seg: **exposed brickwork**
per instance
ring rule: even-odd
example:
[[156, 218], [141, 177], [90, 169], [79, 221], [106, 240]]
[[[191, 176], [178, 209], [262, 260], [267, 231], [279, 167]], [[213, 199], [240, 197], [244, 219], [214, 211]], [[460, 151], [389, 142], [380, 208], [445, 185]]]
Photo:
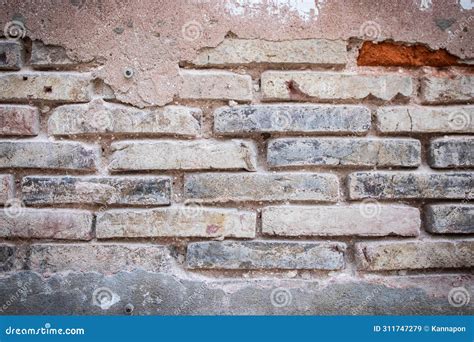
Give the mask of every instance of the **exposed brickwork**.
[[[7, 301], [11, 288], [28, 281], [41, 296], [27, 296], [4, 311], [11, 314], [38, 313], [122, 314], [125, 301], [134, 304], [140, 314], [226, 314], [351, 314], [359, 304], [356, 314], [473, 314], [472, 306], [451, 307], [446, 299], [453, 286], [472, 287], [474, 178], [473, 167], [474, 117], [472, 71], [467, 65], [437, 68], [448, 60], [442, 52], [429, 53], [417, 46], [364, 43], [358, 60], [374, 67], [357, 66], [358, 41], [315, 39], [282, 40], [228, 36], [220, 42], [203, 32], [210, 43], [174, 67], [175, 79], [169, 78], [169, 90], [155, 86], [161, 79], [161, 56], [155, 56], [157, 69], [136, 69], [131, 54], [113, 77], [123, 79], [123, 86], [114, 92], [99, 78], [102, 60], [78, 59], [66, 47], [46, 45], [38, 40], [0, 41], [0, 272], [0, 303]], [[95, 289], [105, 286], [117, 294], [118, 302], [106, 310], [89, 302]], [[290, 291], [293, 300], [286, 308], [273, 306], [270, 298], [275, 287]], [[143, 107], [131, 106], [135, 84], [140, 84]], [[175, 94], [157, 107], [151, 92]], [[148, 79], [141, 79], [150, 70], [157, 73]]]

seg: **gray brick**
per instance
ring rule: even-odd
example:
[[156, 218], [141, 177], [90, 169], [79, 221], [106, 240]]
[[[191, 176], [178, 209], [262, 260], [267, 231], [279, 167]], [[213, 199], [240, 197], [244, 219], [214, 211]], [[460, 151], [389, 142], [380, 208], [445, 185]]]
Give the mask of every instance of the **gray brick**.
[[359, 269], [373, 271], [416, 269], [449, 268], [474, 267], [474, 241], [451, 241], [424, 241], [402, 242], [382, 242], [360, 243], [356, 243], [356, 257]]
[[91, 81], [89, 74], [48, 72], [28, 72], [24, 73], [12, 73], [0, 74], [0, 101], [13, 101], [26, 102], [32, 100], [58, 101], [61, 102], [86, 102], [90, 100], [90, 95], [89, 88]]
[[430, 166], [434, 168], [445, 168], [468, 167], [474, 167], [474, 138], [470, 137], [465, 137], [461, 138], [445, 138], [435, 139], [431, 141], [429, 158]]
[[474, 76], [468, 75], [460, 75], [452, 77], [444, 77], [430, 76], [424, 77], [421, 81], [421, 98], [424, 103], [434, 104], [439, 103], [455, 103], [472, 101], [474, 98]]
[[386, 199], [394, 199], [398, 198], [403, 199], [421, 198], [442, 199], [470, 199], [474, 198], [474, 177], [472, 173], [464, 172], [451, 173], [385, 172], [360, 172], [350, 174], [348, 178], [349, 193], [351, 199], [371, 198]]
[[99, 272], [108, 274], [120, 272], [129, 272], [137, 269], [146, 271], [157, 272], [166, 268], [170, 258], [168, 247], [156, 245], [106, 244], [38, 244], [30, 246], [30, 256], [27, 263], [28, 269], [41, 273], [50, 273], [70, 271], [75, 272]]
[[61, 176], [57, 177], [39, 176], [29, 176], [23, 178], [22, 185], [22, 191], [24, 203], [35, 204], [93, 204], [111, 205], [115, 204], [126, 205], [166, 205], [170, 203], [171, 181], [169, 177], [79, 177]]
[[185, 195], [188, 199], [205, 202], [226, 202], [257, 201], [311, 201], [334, 202], [338, 200], [338, 191], [339, 184], [337, 176], [330, 174], [302, 173], [256, 173], [252, 174], [242, 173], [207, 173], [186, 176], [184, 189]]
[[241, 169], [252, 171], [256, 170], [256, 149], [252, 142], [237, 140], [220, 141], [210, 140], [184, 141], [166, 140], [158, 141], [123, 141], [112, 144], [112, 155], [109, 169], [113, 171], [136, 170], [194, 170], [217, 169], [228, 169], [237, 170]]
[[19, 42], [11, 41], [0, 41], [0, 70], [20, 70], [22, 66], [23, 62], [22, 53], [22, 47]]
[[14, 180], [12, 175], [4, 174], [0, 174], [0, 204], [3, 204], [13, 197], [14, 189]]
[[108, 103], [99, 100], [86, 104], [60, 106], [54, 110], [48, 121], [48, 133], [54, 135], [72, 135], [103, 134], [108, 133], [116, 135], [121, 134], [133, 134], [195, 136], [200, 134], [201, 128], [200, 122], [201, 114], [201, 110], [197, 108], [191, 108], [180, 106], [168, 106], [151, 110], [142, 110], [132, 107]]
[[231, 209], [222, 209], [204, 208], [193, 205], [188, 206], [142, 210], [118, 210], [108, 211], [98, 214], [96, 232], [98, 238], [108, 238], [125, 237], [129, 238], [160, 237], [226, 237], [249, 238], [255, 237], [256, 227], [256, 213], [249, 211], [239, 211]]
[[22, 209], [21, 214], [15, 218], [8, 214], [4, 211], [0, 211], [0, 237], [9, 238], [15, 237], [24, 238], [64, 239], [79, 240], [90, 240], [92, 237], [92, 213], [87, 211], [80, 210], [58, 209]]
[[259, 241], [242, 242], [228, 241], [230, 242], [202, 242], [190, 243], [187, 248], [187, 267], [192, 268], [217, 269], [297, 269], [301, 270], [305, 269], [336, 270], [344, 268], [344, 256], [345, 244], [337, 243], [314, 243]]
[[248, 75], [242, 75], [226, 71], [188, 70], [182, 69], [180, 72], [181, 82], [178, 94], [179, 98], [184, 99], [231, 100], [244, 101], [248, 101], [252, 100], [252, 78]]
[[23, 256], [15, 245], [10, 244], [0, 243], [0, 272], [6, 272], [18, 270], [22, 268], [23, 264]]
[[389, 74], [383, 75], [363, 75], [352, 73], [344, 73], [301, 71], [266, 71], [262, 74], [261, 81], [262, 91], [265, 99], [303, 100], [310, 98], [322, 100], [361, 100], [371, 95], [382, 100], [390, 100], [394, 98], [399, 94], [407, 97], [412, 95], [413, 91], [412, 79], [407, 76]]
[[470, 204], [436, 204], [434, 205], [430, 205], [426, 207], [426, 212], [427, 230], [432, 233], [439, 234], [474, 234], [474, 205]]
[[419, 166], [421, 162], [421, 145], [418, 140], [410, 139], [376, 139], [354, 138], [284, 138], [270, 141], [268, 145], [267, 157], [267, 161], [271, 167], [306, 166], [334, 166], [332, 167], [344, 166], [411, 167]]
[[23, 168], [46, 169], [77, 170], [95, 170], [99, 153], [98, 148], [79, 143], [65, 142], [33, 141], [0, 141], [0, 168]]
[[14, 105], [0, 105], [0, 135], [5, 136], [34, 136], [38, 134], [39, 130], [39, 113], [37, 108], [28, 106]]
[[336, 133], [365, 133], [370, 129], [371, 123], [371, 115], [368, 108], [361, 106], [339, 106], [295, 104], [293, 105], [248, 105], [229, 107], [222, 107], [216, 110], [214, 114], [214, 131], [221, 134], [252, 133], [325, 133], [329, 132]]
[[280, 41], [273, 41], [254, 39], [239, 39], [227, 38], [216, 47], [201, 49], [198, 55], [192, 61], [193, 65], [206, 66], [239, 65], [261, 63], [292, 64], [340, 65], [346, 65], [347, 53], [346, 42], [339, 40], [311, 39]]
[[396, 106], [392, 107], [385, 107], [379, 108], [377, 112], [378, 130], [384, 133], [474, 133], [474, 106], [431, 107], [423, 106]]
[[33, 67], [39, 69], [43, 69], [71, 67], [78, 65], [78, 62], [72, 59], [68, 56], [65, 48], [61, 46], [49, 45], [45, 45], [43, 42], [34, 40], [32, 44], [30, 63]]
[[385, 205], [369, 202], [360, 204], [350, 205], [326, 206], [273, 206], [264, 208], [262, 212], [262, 233], [266, 235], [298, 237], [305, 236], [386, 236], [390, 235], [409, 236], [418, 236], [421, 223], [419, 209], [411, 207], [396, 205]]

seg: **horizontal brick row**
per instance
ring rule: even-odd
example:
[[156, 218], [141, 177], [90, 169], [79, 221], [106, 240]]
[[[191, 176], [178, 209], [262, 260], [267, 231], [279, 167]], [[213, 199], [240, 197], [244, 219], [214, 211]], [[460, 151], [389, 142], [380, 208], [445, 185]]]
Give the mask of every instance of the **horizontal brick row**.
[[343, 166], [367, 166], [390, 167], [394, 166], [407, 167], [416, 167], [420, 165], [421, 161], [421, 145], [418, 140], [410, 139], [391, 139], [335, 138], [286, 138], [282, 139], [271, 140], [268, 144], [267, 159], [269, 166], [274, 167], [301, 166], [330, 166], [334, 167]]
[[347, 53], [346, 42], [334, 40], [316, 39], [293, 40], [283, 41], [272, 41], [256, 39], [242, 39], [226, 38], [219, 45], [213, 48], [207, 48], [201, 49], [198, 55], [189, 62], [198, 66], [230, 66], [237, 65], [269, 63], [282, 64], [304, 64], [327, 65], [346, 65]]
[[171, 179], [168, 177], [104, 177], [81, 177], [61, 176], [57, 177], [41, 176], [29, 176], [23, 178], [22, 185], [22, 197], [24, 202], [28, 204], [90, 204], [113, 205], [166, 205], [170, 203], [171, 189]]
[[149, 134], [189, 136], [196, 136], [201, 134], [201, 124], [200, 122], [202, 113], [200, 109], [178, 106], [166, 106], [159, 109], [149, 110], [142, 110], [132, 107], [114, 104], [110, 104], [100, 100], [85, 104], [60, 106], [54, 110], [48, 122], [48, 133], [52, 135], [79, 135], [113, 133], [114, 134]]
[[356, 251], [356, 259], [359, 269], [370, 271], [382, 271], [414, 269], [451, 268], [474, 267], [474, 240], [456, 241], [451, 240], [449, 241], [423, 241], [401, 242], [378, 242], [358, 243], [355, 245]]
[[39, 132], [39, 112], [37, 108], [29, 106], [13, 105], [0, 105], [0, 136], [36, 136]]

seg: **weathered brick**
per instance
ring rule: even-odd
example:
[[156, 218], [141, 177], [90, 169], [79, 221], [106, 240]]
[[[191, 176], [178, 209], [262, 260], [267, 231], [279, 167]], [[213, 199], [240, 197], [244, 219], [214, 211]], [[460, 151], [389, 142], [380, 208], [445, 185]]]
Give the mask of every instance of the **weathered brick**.
[[333, 202], [337, 201], [339, 184], [337, 176], [330, 174], [300, 173], [255, 173], [251, 174], [243, 173], [206, 173], [202, 174], [189, 175], [185, 177], [185, 187], [184, 191], [187, 198], [204, 202], [229, 202], [252, 201], [314, 201]]
[[149, 134], [191, 136], [195, 136], [200, 134], [201, 128], [200, 120], [201, 116], [201, 110], [197, 108], [191, 108], [179, 106], [168, 106], [152, 110], [142, 110], [131, 107], [107, 103], [100, 100], [85, 104], [60, 106], [54, 110], [48, 122], [48, 132], [53, 135], [74, 135], [111, 133], [116, 134]]
[[0, 105], [0, 135], [7, 136], [34, 136], [38, 134], [39, 130], [39, 113], [37, 108], [28, 106], [12, 105]]
[[22, 57], [22, 47], [19, 42], [11, 41], [0, 41], [0, 70], [20, 70], [23, 64]]
[[166, 205], [170, 203], [171, 181], [169, 177], [79, 177], [61, 176], [57, 177], [41, 176], [29, 176], [23, 178], [22, 185], [22, 189], [23, 199], [25, 203], [37, 204], [69, 204], [80, 203], [87, 204], [91, 203], [107, 205], [117, 204], [128, 205]]
[[90, 100], [89, 86], [91, 79], [87, 74], [69, 73], [27, 72], [29, 73], [12, 73], [0, 74], [0, 101], [17, 101], [24, 102], [32, 100], [61, 101], [59, 102], [86, 102]]
[[419, 209], [411, 207], [396, 205], [383, 205], [376, 203], [363, 203], [355, 205], [325, 206], [274, 206], [264, 208], [262, 212], [262, 233], [267, 235], [296, 237], [305, 236], [386, 236], [390, 235], [409, 236], [418, 236], [421, 223]]
[[9, 238], [13, 237], [28, 238], [62, 239], [83, 240], [90, 240], [92, 237], [92, 213], [87, 211], [79, 210], [57, 209], [22, 209], [21, 214], [15, 218], [8, 214], [4, 211], [0, 211], [0, 237], [4, 237]]
[[433, 107], [421, 106], [395, 106], [393, 107], [382, 107], [377, 110], [377, 126], [378, 130], [384, 133], [436, 133], [440, 132], [451, 133], [474, 133], [474, 106]]
[[160, 140], [162, 141], [126, 141], [114, 143], [111, 147], [113, 152], [109, 166], [109, 169], [113, 171], [136, 170], [185, 170], [220, 169], [236, 169], [234, 170], [244, 169], [253, 172], [256, 168], [256, 149], [252, 142], [238, 140], [222, 141], [208, 140], [186, 141]]
[[276, 132], [301, 133], [325, 133], [329, 132], [338, 133], [365, 133], [371, 128], [371, 115], [368, 107], [358, 106], [339, 106], [295, 104], [293, 105], [248, 105], [229, 107], [222, 107], [216, 110], [214, 114], [214, 131], [218, 133], [228, 134], [243, 133], [272, 133]]
[[226, 71], [215, 71], [187, 70], [180, 70], [181, 81], [180, 88], [178, 92], [178, 96], [183, 99], [203, 99], [226, 100], [249, 101], [252, 99], [252, 78], [248, 75], [242, 75]]
[[36, 168], [51, 169], [74, 170], [95, 170], [99, 152], [98, 148], [78, 143], [64, 142], [34, 141], [0, 141], [0, 167], [5, 168]]
[[34, 68], [41, 69], [45, 69], [63, 67], [70, 67], [75, 66], [79, 63], [68, 56], [65, 48], [60, 46], [50, 45], [46, 45], [40, 41], [33, 41], [32, 44], [30, 63]]
[[363, 99], [371, 95], [382, 100], [390, 100], [394, 98], [399, 94], [406, 96], [411, 96], [413, 89], [412, 79], [407, 76], [396, 75], [392, 74], [380, 75], [362, 75], [351, 73], [314, 72], [310, 71], [267, 71], [262, 74], [261, 83], [264, 98], [269, 99], [302, 100], [309, 98], [313, 98], [323, 100], [358, 100]]
[[339, 40], [313, 39], [278, 41], [273, 41], [254, 39], [251, 40], [227, 38], [215, 48], [203, 48], [199, 53], [192, 61], [193, 65], [206, 66], [237, 65], [259, 63], [294, 64], [340, 65], [346, 65], [347, 53], [346, 42]]
[[258, 241], [243, 242], [229, 241], [227, 242], [202, 242], [190, 243], [187, 247], [187, 257], [186, 259], [188, 268], [221, 269], [301, 269], [337, 270], [344, 268], [344, 256], [345, 244], [339, 243], [317, 243]]
[[442, 103], [455, 103], [472, 101], [474, 98], [474, 76], [468, 75], [458, 75], [450, 78], [446, 77], [428, 76], [421, 79], [421, 96], [422, 102], [431, 104]]
[[256, 227], [256, 213], [249, 211], [239, 211], [231, 209], [222, 209], [206, 208], [188, 205], [188, 206], [142, 210], [118, 210], [108, 211], [98, 214], [96, 228], [97, 239], [108, 238], [125, 237], [129, 238], [148, 237], [226, 237], [249, 238], [255, 237]]
[[443, 138], [431, 140], [429, 160], [431, 167], [436, 168], [472, 167], [474, 167], [474, 138], [470, 137], [465, 137], [461, 138]]
[[9, 199], [13, 197], [14, 187], [14, 180], [12, 175], [4, 174], [0, 174], [0, 204], [2, 204], [6, 203]]
[[170, 258], [168, 247], [156, 245], [146, 245], [114, 244], [38, 244], [30, 246], [30, 256], [27, 264], [28, 269], [42, 273], [51, 273], [67, 271], [84, 272], [99, 272], [108, 274], [122, 271], [127, 272], [138, 269], [153, 272], [157, 272], [166, 267]]
[[19, 252], [17, 247], [14, 245], [2, 243], [0, 245], [0, 272], [5, 272], [17, 270], [22, 268], [22, 257]]
[[460, 268], [464, 267], [468, 268], [474, 266], [474, 241], [451, 241], [427, 241], [405, 242], [382, 242], [358, 243], [355, 245], [356, 251], [356, 257], [359, 269], [372, 271], [387, 270], [419, 269], [442, 268]]
[[421, 173], [399, 172], [360, 172], [350, 174], [348, 178], [349, 194], [351, 199], [374, 198], [385, 199], [406, 198], [404, 199], [419, 198], [446, 199], [470, 199], [474, 198], [474, 177], [472, 173]]
[[432, 233], [441, 234], [474, 234], [474, 205], [470, 204], [436, 204], [434, 205], [430, 205], [426, 207], [426, 212], [427, 230]]
[[275, 167], [298, 166], [315, 166], [319, 165], [328, 166], [368, 166], [389, 167], [393, 166], [408, 167], [415, 167], [420, 165], [421, 159], [420, 155], [421, 151], [421, 145], [418, 140], [410, 139], [375, 139], [353, 138], [283, 138], [279, 139], [271, 140], [268, 145], [267, 156], [267, 161], [269, 165]]

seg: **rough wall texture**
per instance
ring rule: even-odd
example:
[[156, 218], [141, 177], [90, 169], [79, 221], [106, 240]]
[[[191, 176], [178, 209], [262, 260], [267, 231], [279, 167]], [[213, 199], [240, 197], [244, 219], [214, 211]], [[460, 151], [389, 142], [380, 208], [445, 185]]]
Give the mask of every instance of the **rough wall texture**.
[[210, 1], [108, 2], [81, 0], [68, 2], [42, 1], [4, 3], [0, 21], [4, 30], [0, 45], [0, 205], [0, 313], [10, 314], [473, 314], [474, 268], [474, 94], [472, 4], [468, 1], [382, 1], [375, 6], [370, 1]]

